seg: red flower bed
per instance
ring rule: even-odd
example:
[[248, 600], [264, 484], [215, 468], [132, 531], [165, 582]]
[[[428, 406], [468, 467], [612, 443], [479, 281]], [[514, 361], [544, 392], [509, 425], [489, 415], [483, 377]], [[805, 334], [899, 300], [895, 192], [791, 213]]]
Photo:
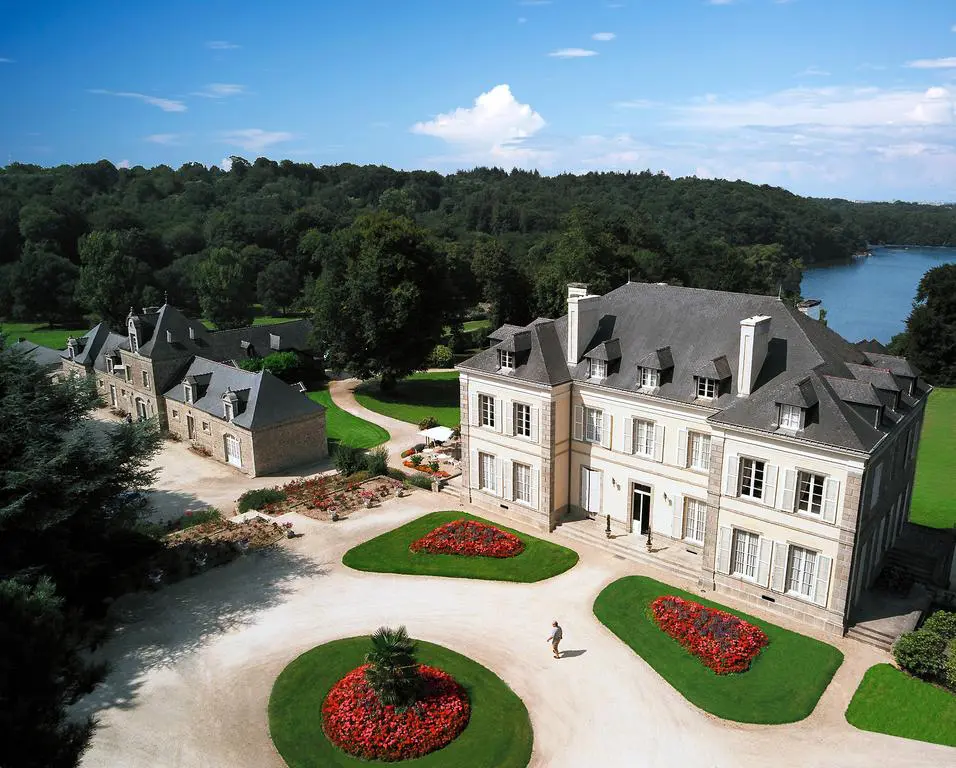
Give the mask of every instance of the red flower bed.
[[525, 545], [519, 537], [486, 523], [469, 520], [458, 520], [440, 526], [410, 545], [411, 551], [432, 554], [453, 554], [467, 556], [479, 556], [501, 558], [513, 557], [524, 551]]
[[655, 599], [651, 605], [653, 616], [659, 627], [702, 661], [708, 667], [718, 674], [747, 672], [753, 660], [769, 641], [765, 633], [757, 627], [729, 613], [711, 608], [674, 596], [665, 596]]
[[363, 665], [349, 673], [332, 687], [322, 706], [323, 729], [329, 740], [348, 754], [369, 760], [397, 761], [420, 757], [443, 747], [455, 739], [467, 726], [470, 716], [470, 703], [464, 689], [448, 674], [436, 668], [423, 665], [419, 667], [425, 692], [416, 704], [403, 710], [390, 705], [383, 705], [366, 681], [364, 674], [369, 665]]

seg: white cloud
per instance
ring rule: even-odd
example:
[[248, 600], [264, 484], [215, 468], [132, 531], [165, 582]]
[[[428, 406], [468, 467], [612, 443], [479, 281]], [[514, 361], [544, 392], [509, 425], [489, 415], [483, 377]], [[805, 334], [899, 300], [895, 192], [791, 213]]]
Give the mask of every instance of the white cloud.
[[821, 77], [825, 77], [830, 76], [830, 72], [815, 66], [810, 66], [795, 75], [798, 77], [806, 76]]
[[907, 62], [905, 66], [909, 68], [924, 69], [947, 69], [956, 68], [956, 57], [942, 57], [944, 58], [927, 59], [923, 59]]
[[124, 159], [119, 162], [116, 165], [117, 168], [121, 168], [126, 169], [130, 168], [130, 162], [128, 159]]
[[8, 58], [4, 57], [0, 57], [0, 64], [4, 64], [15, 63], [13, 59]]
[[226, 171], [230, 171], [232, 166], [232, 161], [231, 157], [224, 157], [221, 161], [219, 165], [220, 168]]
[[234, 84], [212, 83], [207, 85], [200, 91], [192, 93], [192, 95], [215, 99], [223, 98], [241, 94], [245, 92], [245, 86], [238, 84]]
[[110, 95], [125, 98], [131, 98], [139, 100], [145, 103], [159, 108], [167, 112], [183, 112], [187, 111], [186, 105], [180, 100], [168, 99], [155, 97], [135, 92], [117, 92], [104, 89], [91, 89], [91, 93], [103, 95]]
[[161, 134], [154, 134], [145, 137], [145, 140], [149, 142], [167, 146], [180, 144], [181, 134], [169, 133], [163, 133]]
[[206, 47], [213, 50], [229, 50], [242, 48], [240, 45], [228, 41], [218, 40], [213, 41], [207, 41], [205, 44]]
[[606, 42], [615, 39], [616, 35], [612, 32], [600, 32], [592, 34], [591, 38], [596, 41]]
[[223, 139], [226, 143], [235, 145], [247, 151], [256, 152], [263, 150], [274, 144], [290, 140], [294, 137], [292, 133], [281, 131], [267, 131], [256, 128], [228, 131], [223, 134]]
[[460, 148], [469, 156], [490, 158], [499, 162], [516, 162], [528, 159], [538, 154], [538, 150], [523, 146], [526, 140], [538, 133], [547, 123], [530, 105], [517, 102], [507, 84], [501, 84], [478, 96], [471, 108], [460, 107], [452, 112], [440, 114], [430, 121], [416, 123], [410, 130], [415, 133], [436, 137]]
[[551, 57], [562, 58], [576, 58], [589, 57], [598, 55], [597, 51], [579, 48], [562, 48], [546, 54]]

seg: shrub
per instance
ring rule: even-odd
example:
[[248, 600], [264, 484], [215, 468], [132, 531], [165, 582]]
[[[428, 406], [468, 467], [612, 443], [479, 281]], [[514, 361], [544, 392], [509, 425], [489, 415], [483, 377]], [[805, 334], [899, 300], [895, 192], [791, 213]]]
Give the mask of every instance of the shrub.
[[408, 477], [404, 472], [397, 468], [388, 468], [387, 472], [387, 476], [393, 479], [403, 482], [407, 481]]
[[345, 482], [349, 484], [356, 484], [361, 483], [367, 480], [371, 477], [370, 473], [366, 470], [362, 469], [345, 478]]
[[411, 456], [416, 452], [415, 448], [409, 448], [401, 453], [401, 458], [405, 459]]
[[437, 419], [433, 416], [427, 416], [420, 421], [418, 425], [419, 430], [424, 430], [433, 428], [439, 426]]
[[425, 489], [430, 490], [432, 486], [432, 481], [430, 477], [426, 475], [414, 475], [408, 479], [411, 485]]
[[296, 370], [299, 366], [299, 360], [297, 354], [291, 351], [275, 352], [261, 358], [250, 358], [239, 362], [239, 367], [246, 371], [256, 372], [265, 370], [280, 378], [286, 374]]
[[423, 451], [425, 447], [424, 443], [419, 443], [414, 446], [413, 452], [417, 453]]
[[335, 446], [333, 453], [333, 460], [335, 468], [344, 476], [351, 475], [357, 471], [364, 468], [364, 452], [359, 449], [340, 443]]
[[381, 476], [386, 474], [388, 469], [388, 450], [383, 446], [367, 451], [364, 457], [364, 462], [365, 468], [370, 476]]
[[182, 438], [178, 433], [169, 431], [164, 429], [161, 434], [163, 439], [168, 441], [175, 442], [181, 442]]
[[939, 610], [928, 617], [922, 625], [922, 629], [934, 632], [947, 640], [952, 640], [956, 639], [956, 612]]
[[428, 360], [430, 367], [441, 368], [449, 368], [453, 366], [454, 356], [452, 349], [445, 345], [439, 344], [433, 350], [430, 355]]
[[203, 510], [189, 511], [179, 518], [169, 523], [169, 531], [179, 531], [188, 529], [198, 525], [219, 520], [221, 519], [221, 515], [218, 509], [210, 507]]
[[259, 510], [266, 505], [280, 502], [286, 500], [286, 493], [278, 488], [261, 488], [247, 491], [240, 496], [238, 500], [237, 507], [239, 513], [243, 513], [251, 509]]
[[416, 467], [422, 463], [423, 458], [420, 454], [416, 454], [411, 456], [409, 460], [412, 465]]
[[948, 658], [946, 661], [944, 669], [944, 680], [946, 685], [956, 693], [956, 648], [951, 645]]
[[893, 653], [897, 663], [902, 669], [918, 677], [929, 680], [935, 679], [941, 676], [943, 672], [946, 643], [945, 639], [936, 633], [925, 629], [903, 634], [897, 641], [893, 647]]
[[440, 466], [439, 462], [435, 461], [433, 461], [429, 463], [429, 467], [433, 473], [437, 472], [439, 470]]

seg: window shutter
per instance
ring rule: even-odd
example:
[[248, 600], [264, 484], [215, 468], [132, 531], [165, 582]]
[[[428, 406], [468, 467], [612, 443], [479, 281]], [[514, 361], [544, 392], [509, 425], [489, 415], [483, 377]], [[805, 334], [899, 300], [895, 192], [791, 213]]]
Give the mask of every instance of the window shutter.
[[494, 398], [494, 427], [497, 432], [501, 433], [503, 430], [503, 406], [501, 398]]
[[634, 418], [629, 416], [624, 418], [623, 428], [622, 432], [621, 451], [626, 454], [633, 454], [633, 432]]
[[530, 439], [536, 443], [540, 443], [539, 426], [539, 409], [533, 406], [530, 410], [530, 423], [531, 435]]
[[514, 501], [513, 484], [513, 466], [511, 461], [507, 460], [501, 460], [501, 486], [500, 488], [502, 497], [510, 501]]
[[762, 501], [766, 506], [775, 507], [776, 493], [778, 470], [778, 465], [765, 464], [764, 484]]
[[732, 535], [732, 528], [724, 526], [719, 528], [718, 539], [718, 547], [716, 559], [716, 571], [723, 574], [729, 574], [730, 570]]
[[840, 485], [839, 481], [833, 479], [827, 478], [825, 482], [825, 487], [823, 511], [823, 518], [825, 522], [834, 523], [836, 519]]
[[575, 406], [574, 409], [573, 434], [573, 439], [579, 441], [583, 440], [584, 412], [583, 406]]
[[605, 410], [602, 414], [602, 437], [601, 444], [603, 448], [610, 449], [611, 445], [612, 417], [610, 413]]
[[663, 462], [664, 444], [664, 437], [665, 431], [664, 426], [659, 424], [654, 426], [654, 459], [658, 462]]
[[469, 423], [473, 426], [477, 426], [480, 424], [479, 397], [477, 393], [471, 393], [470, 400], [470, 416]]
[[814, 596], [814, 602], [821, 606], [826, 607], [827, 603], [832, 558], [822, 555], [818, 555], [817, 560], [817, 572]]
[[683, 496], [679, 495], [674, 500], [675, 509], [672, 518], [672, 537], [676, 539], [682, 539], [684, 535], [685, 501]]
[[504, 434], [511, 436], [515, 435], [514, 424], [514, 403], [510, 401], [503, 401]]
[[495, 457], [491, 462], [493, 475], [491, 485], [492, 492], [499, 496], [501, 495], [501, 461]]
[[782, 594], [785, 590], [786, 582], [786, 572], [788, 556], [788, 544], [780, 542], [773, 542], [773, 552], [772, 575], [770, 586], [771, 590]]
[[474, 489], [479, 488], [480, 467], [479, 464], [479, 454], [477, 450], [471, 450], [469, 472], [470, 482], [470, 487]]
[[758, 583], [763, 587], [767, 587], [770, 573], [771, 557], [773, 541], [765, 537], [761, 537], [759, 543]]
[[580, 472], [580, 506], [586, 510], [588, 509], [589, 489], [589, 480], [590, 476], [587, 468], [581, 465]]
[[539, 474], [537, 469], [532, 468], [531, 473], [531, 482], [530, 493], [531, 505], [534, 509], [538, 509], [538, 500], [539, 496], [538, 492]]
[[729, 455], [725, 488], [725, 495], [731, 497], [736, 497], [738, 494], [739, 455]]
[[789, 514], [795, 512], [795, 501], [797, 478], [797, 471], [792, 469], [786, 469], [784, 472], [783, 495], [781, 509]]
[[688, 465], [688, 430], [685, 428], [680, 428], [678, 434], [677, 457], [677, 466], [686, 468]]

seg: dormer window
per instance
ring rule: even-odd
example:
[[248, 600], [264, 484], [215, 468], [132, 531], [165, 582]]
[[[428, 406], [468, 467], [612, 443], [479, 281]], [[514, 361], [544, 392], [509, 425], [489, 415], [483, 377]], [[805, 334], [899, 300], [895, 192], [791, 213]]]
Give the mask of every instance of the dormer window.
[[191, 384], [184, 382], [183, 386], [184, 394], [184, 398], [185, 402], [191, 404], [194, 402], [193, 397], [193, 389]]
[[778, 425], [781, 430], [796, 431], [802, 429], [803, 413], [803, 409], [797, 406], [782, 404], [780, 405]]
[[514, 370], [515, 364], [515, 352], [504, 350], [498, 350], [498, 356], [499, 368], [506, 370]]
[[234, 412], [233, 405], [230, 401], [226, 400], [224, 402], [224, 416], [226, 420], [231, 422], [234, 417]]
[[[115, 363], [112, 357], [106, 357], [106, 364], [107, 370], [110, 375], [114, 374]], [[71, 358], [72, 356], [72, 349], [71, 351]]]
[[589, 377], [602, 380], [607, 377], [607, 373], [608, 365], [607, 361], [594, 359], [590, 359], [589, 362]]
[[640, 377], [639, 375], [640, 387], [643, 389], [652, 389], [659, 386], [660, 378], [660, 372], [650, 368], [642, 367], [639, 369]]
[[130, 322], [128, 330], [129, 330], [129, 338], [131, 351], [134, 353], [138, 353], [139, 346], [137, 332], [134, 324]]
[[713, 399], [717, 396], [718, 383], [716, 379], [701, 377], [696, 377], [696, 389], [698, 398], [707, 399]]

